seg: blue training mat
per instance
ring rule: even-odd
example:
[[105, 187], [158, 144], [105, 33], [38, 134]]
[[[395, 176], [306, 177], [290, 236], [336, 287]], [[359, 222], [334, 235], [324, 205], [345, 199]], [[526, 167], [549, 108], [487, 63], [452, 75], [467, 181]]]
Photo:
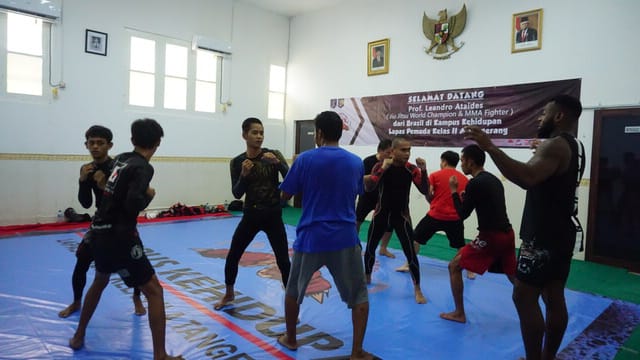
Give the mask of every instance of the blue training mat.
[[[235, 287], [237, 293], [235, 302], [220, 311], [213, 310], [213, 305], [224, 293], [224, 264], [231, 237], [240, 217], [221, 219], [205, 219], [182, 222], [151, 224], [139, 227], [146, 251], [164, 288], [167, 323], [166, 347], [169, 354], [181, 354], [187, 359], [348, 359], [352, 342], [351, 312], [342, 301], [327, 270], [322, 268], [312, 280], [301, 308], [298, 327], [298, 351], [290, 351], [277, 344], [277, 336], [284, 332], [283, 288], [273, 254], [264, 233], [258, 234], [242, 258]], [[88, 327], [84, 348], [74, 352], [67, 345], [76, 328], [79, 312], [64, 320], [56, 314], [72, 301], [71, 276], [75, 262], [74, 251], [83, 234], [72, 232], [7, 238], [0, 240], [0, 359], [152, 359], [152, 348], [147, 316], [134, 316], [130, 289], [114, 274]], [[383, 359], [515, 359], [524, 355], [517, 314], [511, 299], [512, 287], [504, 275], [486, 274], [474, 280], [464, 279], [464, 296], [467, 324], [460, 324], [440, 319], [438, 314], [454, 310], [446, 262], [420, 257], [422, 289], [429, 303], [417, 305], [413, 298], [413, 287], [409, 274], [394, 271], [406, 261], [400, 251], [392, 250], [397, 259], [378, 257], [369, 291], [370, 311], [364, 349]], [[568, 290], [566, 294], [570, 318], [559, 359], [589, 358], [612, 359], [640, 319], [640, 306]], [[287, 226], [290, 247], [295, 237], [295, 228]], [[92, 268], [87, 275], [87, 290], [93, 278]]]

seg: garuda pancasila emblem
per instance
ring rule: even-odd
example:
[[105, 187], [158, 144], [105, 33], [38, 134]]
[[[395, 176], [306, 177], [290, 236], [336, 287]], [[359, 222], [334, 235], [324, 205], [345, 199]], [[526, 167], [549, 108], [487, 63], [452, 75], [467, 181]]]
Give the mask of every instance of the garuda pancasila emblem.
[[423, 30], [425, 37], [431, 41], [430, 47], [425, 47], [425, 52], [437, 59], [446, 59], [459, 50], [465, 44], [462, 42], [457, 47], [454, 39], [462, 33], [465, 26], [467, 14], [465, 4], [458, 14], [448, 17], [446, 8], [438, 12], [438, 19], [431, 19], [424, 12], [423, 19]]

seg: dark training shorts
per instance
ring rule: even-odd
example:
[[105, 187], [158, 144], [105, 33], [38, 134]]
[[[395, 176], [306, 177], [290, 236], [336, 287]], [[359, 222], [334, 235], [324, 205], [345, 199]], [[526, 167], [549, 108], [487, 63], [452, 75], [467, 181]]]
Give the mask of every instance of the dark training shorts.
[[458, 249], [465, 246], [464, 231], [464, 225], [462, 220], [439, 220], [427, 215], [426, 215], [417, 225], [414, 231], [413, 240], [424, 246], [430, 238], [438, 231], [444, 231], [449, 241], [450, 247]]
[[368, 214], [375, 209], [377, 203], [377, 199], [373, 199], [373, 200], [363, 196], [363, 197], [359, 198], [356, 207], [356, 222], [363, 222]]
[[118, 273], [126, 285], [130, 287], [138, 287], [147, 283], [151, 278], [155, 271], [144, 252], [144, 248], [137, 231], [127, 234], [116, 234], [110, 231], [92, 234], [90, 243], [93, 251], [96, 271], [103, 273]]
[[551, 281], [559, 280], [566, 284], [569, 274], [572, 254], [562, 254], [544, 249], [534, 247], [531, 243], [523, 242], [518, 253], [516, 277], [521, 281], [536, 287], [543, 287]]

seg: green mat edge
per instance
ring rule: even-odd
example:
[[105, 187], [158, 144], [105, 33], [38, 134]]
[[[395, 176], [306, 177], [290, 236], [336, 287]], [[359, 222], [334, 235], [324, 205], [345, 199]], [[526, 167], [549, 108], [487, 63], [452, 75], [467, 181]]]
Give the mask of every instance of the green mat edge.
[[[566, 287], [572, 290], [603, 296], [612, 299], [616, 299], [640, 305], [640, 276], [630, 273], [626, 269], [590, 262], [573, 259], [570, 274]], [[437, 233], [426, 246], [421, 246], [419, 254], [433, 258], [448, 261], [455, 255], [456, 251], [450, 248], [446, 236]], [[619, 350], [614, 360], [621, 360], [640, 359], [640, 326], [637, 326], [624, 344]], [[283, 211], [283, 221], [289, 225], [296, 226], [302, 213], [300, 208], [285, 207]], [[360, 238], [365, 240], [370, 222], [366, 220], [362, 225], [360, 231]], [[394, 233], [388, 246], [396, 249], [401, 249], [399, 241]]]

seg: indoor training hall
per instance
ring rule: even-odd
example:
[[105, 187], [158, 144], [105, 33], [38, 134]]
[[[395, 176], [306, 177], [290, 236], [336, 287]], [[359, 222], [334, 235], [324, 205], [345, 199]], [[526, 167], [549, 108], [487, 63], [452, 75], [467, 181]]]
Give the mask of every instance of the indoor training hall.
[[[340, 146], [361, 158], [375, 154], [379, 141], [402, 136], [412, 144], [409, 163], [424, 158], [429, 173], [439, 170], [443, 151], [459, 152], [471, 142], [463, 136], [465, 126], [479, 126], [506, 155], [525, 163], [533, 156], [538, 123], [546, 103], [556, 95], [572, 95], [582, 102], [576, 138], [584, 145], [585, 171], [577, 186], [577, 219], [581, 226], [565, 291], [569, 320], [557, 359], [640, 359], [640, 190], [640, 76], [637, 70], [638, 41], [634, 30], [640, 2], [629, 0], [602, 2], [567, 1], [453, 0], [186, 0], [182, 1], [0, 0], [0, 359], [153, 359], [149, 314], [137, 315], [131, 300], [133, 291], [114, 273], [88, 326], [82, 349], [72, 350], [68, 344], [78, 326], [80, 310], [61, 318], [58, 313], [73, 301], [72, 276], [78, 246], [89, 228], [96, 204], [85, 208], [78, 199], [79, 169], [91, 160], [84, 133], [95, 124], [113, 131], [110, 157], [133, 150], [130, 128], [135, 119], [154, 118], [165, 132], [152, 160], [155, 197], [138, 216], [138, 233], [164, 293], [167, 354], [192, 359], [349, 359], [353, 337], [350, 313], [326, 267], [315, 273], [302, 301], [297, 327], [298, 350], [283, 347], [277, 339], [285, 330], [284, 289], [273, 252], [265, 233], [259, 232], [240, 259], [233, 303], [215, 311], [225, 289], [225, 261], [233, 234], [243, 214], [232, 192], [230, 161], [247, 149], [240, 124], [250, 116], [261, 120], [264, 130], [263, 147], [280, 151], [290, 166], [301, 153], [316, 148], [314, 118], [323, 111], [335, 111], [343, 121]], [[438, 315], [454, 307], [447, 264], [456, 254], [443, 233], [437, 233], [419, 252], [421, 286], [428, 303], [416, 304], [410, 274], [395, 270], [406, 262], [397, 235], [392, 236], [388, 249], [396, 258], [377, 256], [368, 293], [370, 306], [364, 349], [380, 359], [517, 359], [525, 357], [519, 319], [512, 297], [513, 286], [503, 274], [487, 273], [463, 280], [466, 323], [447, 322]], [[508, 180], [488, 156], [484, 169], [498, 177], [504, 188], [507, 214], [515, 232], [517, 249], [526, 190]], [[290, 256], [302, 210], [303, 194], [296, 194], [282, 209]], [[429, 201], [412, 185], [408, 207], [414, 227], [430, 209]], [[479, 231], [475, 213], [464, 222], [464, 238], [470, 243]], [[358, 232], [364, 250], [371, 218], [370, 214]], [[96, 273], [93, 265], [86, 273], [85, 294]]]

